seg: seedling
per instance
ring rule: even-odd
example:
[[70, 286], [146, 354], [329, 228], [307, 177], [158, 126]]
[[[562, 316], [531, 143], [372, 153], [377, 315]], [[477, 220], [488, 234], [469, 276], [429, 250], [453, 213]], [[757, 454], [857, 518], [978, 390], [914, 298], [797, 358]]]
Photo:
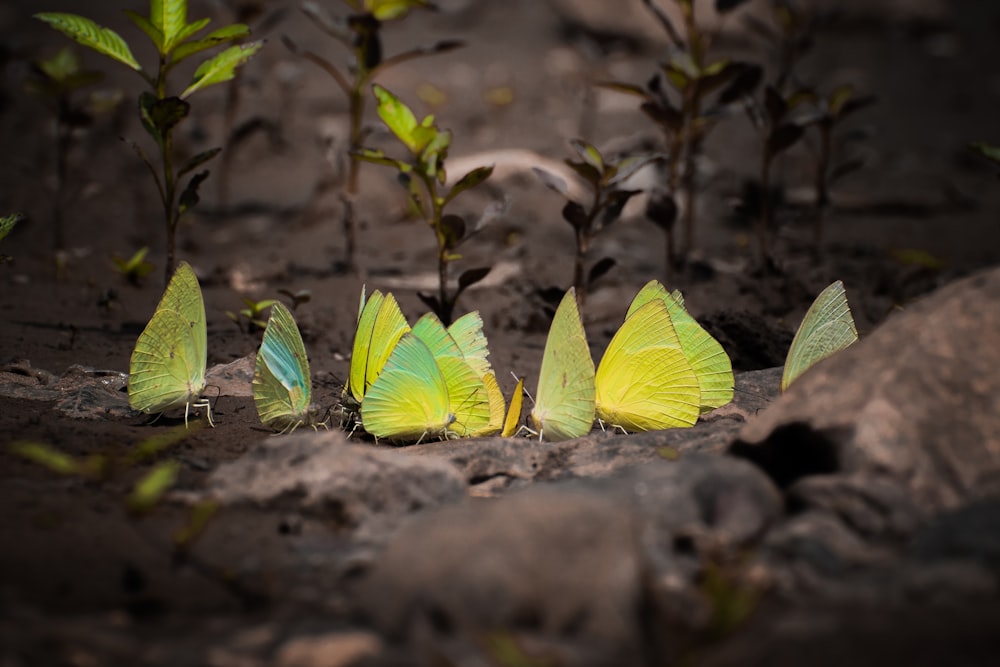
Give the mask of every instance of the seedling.
[[[970, 148], [991, 162], [995, 167], [1000, 168], [1000, 147], [993, 146], [988, 144], [979, 142], [971, 144]], [[998, 173], [998, 177], [1000, 177], [1000, 173]], [[2, 239], [2, 235], [0, 235], [0, 239]]]
[[397, 169], [399, 180], [407, 189], [413, 207], [434, 232], [437, 244], [439, 286], [437, 296], [420, 293], [420, 298], [434, 311], [445, 325], [450, 325], [458, 298], [464, 290], [483, 279], [490, 271], [489, 266], [467, 270], [460, 275], [454, 292], [448, 289], [449, 263], [462, 258], [456, 251], [460, 245], [479, 229], [475, 225], [471, 230], [462, 217], [445, 212], [446, 207], [461, 193], [483, 183], [492, 174], [493, 166], [478, 167], [465, 174], [449, 188], [442, 189], [446, 179], [445, 162], [451, 139], [451, 131], [437, 128], [432, 115], [427, 116], [419, 123], [411, 110], [389, 91], [376, 84], [372, 87], [378, 102], [377, 113], [393, 134], [405, 147], [410, 155], [409, 160], [400, 160], [387, 156], [383, 151], [365, 148], [354, 154], [360, 159]]
[[293, 293], [289, 290], [283, 289], [279, 289], [278, 292], [284, 296], [288, 297], [291, 301], [291, 308], [294, 312], [300, 304], [308, 303], [311, 299], [311, 293], [308, 289], [303, 289]]
[[748, 106], [748, 114], [763, 139], [759, 176], [760, 197], [757, 228], [758, 244], [758, 260], [761, 268], [769, 267], [772, 260], [770, 249], [772, 166], [777, 157], [800, 140], [809, 122], [808, 118], [794, 119], [790, 113], [794, 108], [807, 99], [807, 95], [796, 93], [785, 98], [774, 86], [767, 86], [764, 92], [763, 111], [756, 105]]
[[758, 18], [753, 14], [748, 13], [743, 18], [748, 28], [765, 40], [772, 48], [772, 63], [775, 71], [774, 84], [777, 89], [783, 91], [789, 86], [796, 88], [801, 87], [801, 83], [797, 81], [795, 71], [802, 59], [812, 50], [816, 32], [830, 20], [832, 14], [804, 6], [797, 0], [772, 0], [768, 4], [771, 15], [771, 23]]
[[[347, 99], [350, 122], [348, 146], [349, 165], [346, 181], [346, 196], [341, 197], [344, 209], [342, 222], [345, 241], [345, 263], [349, 269], [356, 270], [356, 224], [354, 216], [353, 200], [357, 192], [362, 149], [367, 135], [362, 125], [367, 92], [376, 75], [390, 67], [415, 58], [447, 52], [461, 46], [462, 42], [450, 40], [403, 52], [383, 59], [381, 31], [384, 22], [404, 19], [411, 10], [430, 7], [428, 0], [342, 0], [353, 12], [346, 17], [332, 17], [315, 2], [303, 2], [301, 9], [319, 29], [346, 47], [351, 53], [351, 63], [346, 73], [334, 63], [312, 51], [303, 49], [287, 37], [281, 38], [289, 50], [315, 64], [330, 76]], [[323, 192], [318, 187], [317, 195]]]
[[[669, 157], [667, 165], [666, 196], [674, 197], [683, 193], [683, 228], [679, 256], [686, 259], [694, 247], [694, 231], [696, 220], [698, 187], [696, 168], [706, 136], [722, 116], [724, 108], [751, 95], [761, 80], [761, 71], [759, 67], [726, 59], [710, 60], [707, 55], [712, 36], [705, 33], [695, 20], [694, 0], [673, 0], [681, 11], [684, 23], [683, 36], [666, 13], [651, 0], [643, 0], [670, 38], [675, 52], [668, 60], [660, 65], [660, 71], [644, 87], [619, 81], [600, 82], [602, 87], [637, 96], [643, 100], [641, 109], [663, 133]], [[678, 257], [675, 247], [673, 216], [656, 215], [653, 219], [664, 230], [666, 237], [666, 270], [669, 279]], [[744, 0], [717, 0], [716, 7], [719, 12], [727, 12], [742, 4]]]
[[[24, 215], [20, 213], [16, 213], [14, 214], [0, 217], [0, 241], [2, 241], [12, 230], [16, 224], [24, 219]], [[0, 253], [0, 262], [4, 262], [12, 260], [12, 257]]]
[[54, 107], [55, 121], [55, 181], [52, 199], [53, 250], [58, 255], [65, 247], [63, 220], [67, 182], [68, 157], [73, 141], [74, 131], [89, 125], [93, 120], [83, 105], [77, 102], [75, 93], [102, 80], [103, 72], [84, 69], [75, 51], [67, 46], [50, 58], [31, 62], [31, 75], [25, 85], [28, 92], [43, 97], [50, 106]]
[[655, 160], [659, 156], [633, 156], [610, 162], [592, 144], [580, 139], [576, 139], [570, 142], [580, 159], [566, 159], [566, 164], [578, 174], [589, 189], [589, 201], [585, 203], [577, 202], [571, 197], [569, 187], [563, 179], [537, 167], [535, 172], [549, 188], [557, 192], [568, 200], [562, 210], [562, 217], [573, 227], [576, 247], [573, 280], [579, 305], [583, 309], [590, 284], [613, 267], [615, 263], [612, 258], [603, 258], [588, 269], [586, 265], [589, 248], [595, 237], [620, 218], [622, 211], [630, 198], [641, 191], [623, 188], [624, 182], [639, 169]]
[[[126, 9], [128, 18], [145, 33], [157, 50], [158, 60], [155, 71], [145, 69], [136, 59], [130, 47], [118, 33], [79, 15], [45, 11], [35, 16], [79, 43], [136, 71], [150, 88], [139, 95], [139, 114], [143, 127], [156, 143], [159, 154], [159, 167], [137, 143], [130, 144], [153, 175], [163, 208], [166, 231], [165, 283], [175, 270], [175, 245], [176, 229], [182, 215], [197, 204], [199, 187], [209, 174], [208, 170], [193, 172], [218, 154], [221, 149], [215, 148], [200, 153], [186, 160], [177, 167], [172, 133], [190, 112], [188, 97], [203, 89], [232, 79], [237, 69], [262, 47], [262, 42], [253, 42], [231, 46], [202, 62], [195, 71], [191, 81], [179, 96], [168, 93], [168, 77], [177, 65], [195, 55], [216, 47], [241, 40], [249, 36], [249, 29], [243, 23], [225, 26], [201, 37], [196, 37], [211, 21], [206, 18], [187, 23], [187, 0], [150, 0], [148, 18]], [[182, 189], [182, 180], [189, 177]]]
[[820, 136], [820, 142], [816, 163], [815, 188], [814, 248], [819, 252], [823, 237], [823, 223], [830, 200], [829, 192], [830, 186], [840, 179], [864, 166], [864, 162], [861, 158], [846, 159], [831, 167], [833, 159], [835, 131], [843, 120], [855, 112], [873, 104], [876, 99], [872, 96], [858, 96], [851, 85], [847, 84], [836, 87], [826, 98], [809, 93], [808, 98], [816, 105], [817, 115], [810, 123], [816, 126]]
[[127, 259], [114, 254], [112, 261], [117, 271], [133, 286], [139, 286], [144, 278], [154, 270], [154, 265], [150, 262], [146, 260], [149, 250], [148, 246], [143, 246]]
[[262, 312], [279, 302], [275, 299], [267, 299], [256, 302], [251, 299], [244, 297], [242, 300], [246, 306], [237, 313], [230, 311], [226, 311], [226, 315], [237, 324], [240, 329], [243, 330], [242, 322], [244, 317], [247, 322], [246, 329], [246, 333], [251, 333], [257, 330], [263, 330], [267, 324], [266, 319]]

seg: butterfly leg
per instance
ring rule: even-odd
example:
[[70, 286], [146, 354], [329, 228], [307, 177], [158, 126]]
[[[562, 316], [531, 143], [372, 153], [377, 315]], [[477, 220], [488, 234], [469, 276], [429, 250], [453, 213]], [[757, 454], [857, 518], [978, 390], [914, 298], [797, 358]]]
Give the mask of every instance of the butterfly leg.
[[187, 428], [188, 414], [188, 410], [192, 407], [205, 409], [208, 422], [213, 429], [215, 426], [212, 416], [211, 401], [206, 398], [201, 398], [192, 403], [187, 403], [185, 411], [185, 425]]

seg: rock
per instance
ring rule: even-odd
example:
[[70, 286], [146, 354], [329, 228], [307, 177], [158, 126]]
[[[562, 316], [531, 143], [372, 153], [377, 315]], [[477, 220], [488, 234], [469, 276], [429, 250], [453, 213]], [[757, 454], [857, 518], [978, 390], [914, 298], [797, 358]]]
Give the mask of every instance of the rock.
[[208, 369], [206, 373], [206, 381], [209, 386], [218, 387], [219, 396], [253, 397], [252, 383], [256, 358], [256, 351], [227, 364], [217, 364]]
[[363, 631], [354, 631], [324, 635], [295, 637], [287, 641], [277, 650], [273, 664], [277, 667], [345, 667], [356, 664], [361, 659], [377, 655], [381, 649], [381, 642], [377, 636]]
[[745, 421], [753, 416], [777, 395], [781, 372], [779, 368], [740, 374], [736, 379], [736, 391], [733, 402], [705, 415], [696, 427], [625, 435], [611, 431], [559, 443], [540, 442], [531, 438], [486, 438], [474, 440], [451, 440], [400, 448], [400, 452], [410, 455], [445, 459], [462, 471], [473, 495], [487, 497], [526, 486], [532, 482], [578, 477], [602, 477], [631, 466], [657, 461], [680, 453], [701, 452], [721, 452], [730, 444]]
[[993, 269], [949, 285], [901, 311], [860, 342], [825, 361], [797, 380], [782, 398], [746, 425], [730, 452], [758, 463], [784, 489], [807, 475], [839, 475], [857, 478], [854, 484], [842, 484], [841, 491], [854, 495], [875, 480], [886, 480], [883, 490], [898, 485], [891, 494], [894, 507], [881, 509], [886, 529], [900, 530], [899, 520], [908, 525], [959, 505], [1000, 492], [1000, 372], [1000, 269]]
[[444, 461], [399, 455], [395, 450], [348, 444], [342, 431], [335, 430], [316, 432], [301, 431], [287, 436], [274, 436], [258, 443], [238, 460], [221, 465], [210, 477], [200, 497], [213, 499], [225, 505], [246, 504], [262, 508], [322, 516], [348, 526], [354, 526], [372, 517], [396, 517], [437, 505], [460, 502], [466, 497], [465, 482], [455, 467]]
[[645, 641], [641, 622], [649, 604], [657, 605], [660, 615], [691, 622], [692, 604], [705, 607], [696, 582], [705, 557], [727, 559], [760, 538], [781, 513], [780, 497], [765, 476], [749, 464], [721, 457], [693, 453], [673, 462], [663, 460], [632, 468], [608, 478], [563, 481], [512, 492], [496, 500], [446, 507], [414, 517], [395, 533], [358, 590], [362, 610], [378, 629], [395, 639], [410, 640], [429, 632], [437, 637], [474, 636], [496, 628], [584, 642], [593, 651], [591, 664], [629, 664], [638, 661]]

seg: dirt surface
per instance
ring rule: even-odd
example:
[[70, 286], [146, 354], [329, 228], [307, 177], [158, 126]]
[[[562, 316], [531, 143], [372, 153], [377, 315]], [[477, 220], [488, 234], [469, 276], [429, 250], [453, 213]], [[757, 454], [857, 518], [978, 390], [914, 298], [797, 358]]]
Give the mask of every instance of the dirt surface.
[[[821, 260], [811, 254], [808, 215], [790, 207], [779, 211], [775, 273], [755, 273], [752, 229], [733, 214], [733, 203], [757, 168], [759, 139], [741, 113], [722, 123], [706, 144], [696, 255], [670, 285], [684, 290], [690, 310], [719, 336], [740, 371], [779, 365], [795, 327], [814, 295], [834, 278], [844, 280], [862, 336], [911, 298], [1000, 258], [1000, 187], [991, 168], [965, 147], [970, 141], [998, 142], [1000, 5], [968, 0], [919, 16], [891, 3], [847, 16], [820, 34], [801, 76], [824, 87], [847, 81], [879, 101], [850, 122], [871, 132], [863, 147], [868, 164], [836, 186]], [[57, 280], [52, 255], [53, 120], [50, 108], [21, 92], [29, 58], [50, 55], [67, 41], [29, 16], [39, 9], [83, 12], [135, 39], [137, 31], [106, 3], [53, 2], [11, 2], [0, 9], [0, 27], [11, 52], [2, 76], [0, 211], [23, 211], [29, 216], [0, 247], [13, 261], [0, 265], [0, 443], [28, 440], [50, 443], [73, 455], [126, 454], [136, 443], [183, 421], [173, 414], [150, 425], [145, 415], [74, 418], [56, 409], [57, 399], [23, 398], [76, 366], [93, 371], [126, 372], [132, 347], [161, 294], [164, 244], [155, 192], [146, 171], [119, 136], [141, 139], [131, 100], [141, 80], [95, 55], [84, 61], [110, 73], [102, 87], [121, 87], [127, 101], [75, 138], [65, 191], [68, 267]], [[560, 217], [562, 202], [504, 149], [523, 149], [556, 161], [569, 156], [568, 139], [581, 136], [608, 150], [635, 150], [659, 138], [630, 98], [594, 90], [587, 82], [611, 77], [641, 83], [651, 75], [662, 49], [651, 42], [597, 42], [546, 2], [448, 3], [440, 13], [419, 13], [385, 31], [389, 53], [444, 38], [463, 38], [465, 49], [390, 69], [379, 81], [455, 134], [450, 160], [463, 165], [499, 164], [489, 186], [460, 198], [456, 211], [475, 218], [490, 203], [507, 198], [508, 210], [466, 245], [458, 269], [493, 264], [495, 274], [463, 297], [459, 309], [481, 311], [502, 388], [509, 394], [517, 374], [534, 387], [551, 310], [543, 290], [568, 286], [572, 276], [572, 230]], [[365, 166], [359, 203], [361, 276], [344, 272], [336, 191], [315, 199], [316, 184], [329, 172], [325, 143], [342, 144], [345, 103], [325, 74], [293, 57], [280, 43], [281, 34], [328, 55], [338, 50], [289, 3], [271, 2], [268, 9], [288, 9], [267, 31], [268, 45], [246, 69], [238, 120], [261, 118], [276, 131], [256, 134], [233, 149], [228, 206], [220, 207], [215, 175], [204, 184], [202, 205], [183, 222], [178, 255], [192, 263], [201, 280], [207, 307], [209, 365], [228, 363], [255, 352], [261, 333], [241, 331], [225, 314], [243, 307], [241, 298], [276, 298], [279, 290], [310, 290], [313, 299], [295, 310], [311, 358], [315, 401], [326, 407], [336, 401], [346, 374], [360, 287], [392, 289], [411, 322], [425, 310], [415, 291], [431, 287], [435, 273], [433, 236], [421, 223], [405, 219], [404, 193], [382, 167]], [[7, 634], [52, 614], [70, 625], [80, 619], [136, 625], [136, 636], [180, 633], [184, 614], [213, 618], [244, 610], [247, 596], [224, 585], [226, 568], [252, 560], [262, 573], [280, 572], [285, 525], [280, 512], [231, 511], [219, 517], [198, 543], [198, 565], [172, 563], [169, 534], [185, 521], [185, 510], [168, 505], [142, 521], [128, 520], [121, 499], [143, 466], [101, 483], [61, 477], [6, 453], [0, 450], [0, 518], [6, 533], [0, 555], [0, 605], [14, 622]], [[593, 287], [585, 319], [590, 343], [597, 358], [622, 319], [628, 300], [648, 279], [663, 276], [662, 233], [636, 214], [600, 235], [590, 258], [614, 257], [617, 266]], [[196, 486], [216, 465], [239, 457], [252, 442], [267, 438], [248, 396], [221, 395], [215, 406], [216, 429], [201, 428], [169, 452], [183, 463], [179, 487]], [[179, 144], [190, 155], [220, 143], [224, 89], [198, 95]], [[816, 146], [807, 142], [781, 159], [776, 172], [789, 202], [807, 201]], [[721, 52], [766, 63], [766, 51], [731, 18], [714, 46]], [[157, 270], [138, 287], [127, 284], [109, 262], [148, 244]], [[248, 614], [285, 615], [316, 607], [336, 620], [341, 599], [285, 602], [276, 590], [268, 606]], [[23, 653], [78, 664], [40, 635]], [[924, 250], [942, 263], [935, 267], [898, 261], [893, 251]], [[428, 83], [444, 94], [435, 109], [417, 99]], [[499, 106], [490, 101], [497, 89], [510, 89], [512, 102]], [[191, 16], [207, 15], [209, 3], [192, 2]], [[371, 143], [396, 151], [383, 131]]]

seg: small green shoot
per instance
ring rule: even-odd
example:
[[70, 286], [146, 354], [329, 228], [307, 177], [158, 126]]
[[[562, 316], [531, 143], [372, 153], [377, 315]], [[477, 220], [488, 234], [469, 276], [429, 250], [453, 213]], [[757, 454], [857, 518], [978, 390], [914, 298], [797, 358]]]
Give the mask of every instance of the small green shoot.
[[244, 330], [242, 322], [245, 317], [247, 323], [245, 332], [249, 333], [266, 328], [266, 319], [262, 313], [279, 301], [275, 299], [265, 299], [258, 302], [246, 297], [242, 299], [246, 306], [237, 313], [230, 311], [226, 311], [227, 317], [234, 321], [241, 330]]
[[175, 268], [175, 242], [177, 226], [182, 216], [197, 204], [199, 187], [209, 174], [207, 170], [195, 171], [221, 152], [218, 147], [202, 152], [177, 165], [173, 139], [175, 129], [190, 113], [188, 97], [206, 88], [233, 79], [236, 70], [261, 48], [262, 42], [237, 43], [202, 61], [185, 88], [177, 96], [168, 91], [169, 76], [177, 66], [191, 57], [211, 49], [243, 40], [249, 35], [248, 26], [241, 24], [230, 24], [198, 37], [211, 21], [206, 18], [187, 23], [188, 0], [149, 0], [149, 17], [127, 10], [126, 15], [151, 41], [159, 56], [155, 71], [145, 69], [136, 59], [130, 47], [118, 33], [82, 16], [58, 12], [41, 12], [34, 16], [79, 43], [126, 66], [139, 74], [150, 88], [139, 96], [139, 114], [143, 127], [156, 143], [160, 159], [155, 163], [137, 143], [131, 146], [149, 169], [157, 186], [165, 220], [167, 257], [164, 276], [167, 283]]
[[90, 125], [93, 120], [84, 105], [77, 103], [75, 92], [100, 82], [104, 78], [103, 72], [83, 69], [82, 63], [74, 50], [68, 45], [48, 59], [38, 60], [32, 63], [29, 77], [25, 83], [27, 91], [46, 100], [53, 109], [55, 117], [55, 179], [52, 197], [53, 253], [57, 254], [65, 249], [63, 222], [67, 185], [68, 159], [75, 131]]
[[[15, 214], [4, 216], [0, 216], [0, 241], [2, 241], [13, 229], [18, 223], [25, 219], [24, 215], [20, 213], [15, 213]], [[12, 257], [0, 253], [0, 262], [12, 261]]]
[[[688, 257], [694, 247], [698, 186], [696, 168], [707, 135], [716, 125], [726, 107], [742, 101], [751, 95], [761, 80], [762, 70], [757, 66], [725, 59], [710, 60], [708, 54], [711, 38], [695, 20], [694, 0], [674, 0], [683, 17], [683, 35], [666, 12], [651, 0], [642, 0], [667, 33], [673, 45], [674, 54], [660, 66], [660, 71], [644, 87], [616, 80], [598, 83], [602, 87], [638, 97], [642, 100], [641, 110], [663, 133], [669, 158], [667, 164], [666, 191], [658, 196], [661, 208], [648, 217], [664, 230], [667, 280], [671, 278], [677, 259]], [[678, 206], [675, 200], [672, 207], [662, 208], [666, 197], [675, 198], [680, 194], [684, 196], [682, 235], [679, 254], [675, 248], [674, 223]], [[744, 0], [715, 3], [718, 12], [727, 12], [742, 4]], [[665, 215], [667, 210], [672, 210], [674, 215]]]
[[818, 254], [822, 243], [825, 214], [830, 202], [829, 189], [835, 182], [864, 166], [864, 162], [861, 158], [845, 159], [832, 166], [836, 147], [834, 140], [836, 131], [845, 118], [875, 102], [874, 96], [856, 96], [853, 86], [846, 84], [835, 88], [825, 97], [809, 93], [804, 95], [816, 108], [816, 115], [808, 123], [816, 127], [820, 135], [820, 142], [816, 165], [815, 186], [814, 246]]
[[126, 500], [126, 505], [129, 511], [135, 515], [146, 514], [158, 505], [167, 492], [175, 485], [180, 471], [180, 463], [174, 460], [169, 460], [156, 465], [139, 479], [133, 487]]
[[401, 20], [412, 10], [430, 7], [428, 0], [342, 0], [353, 12], [346, 17], [333, 17], [314, 2], [303, 2], [302, 11], [320, 30], [340, 43], [351, 52], [351, 61], [346, 71], [321, 55], [300, 47], [288, 37], [283, 37], [283, 42], [291, 52], [315, 64], [330, 76], [347, 99], [350, 122], [348, 145], [349, 164], [346, 182], [346, 196], [342, 197], [344, 209], [342, 221], [345, 240], [345, 265], [352, 270], [357, 270], [356, 243], [356, 222], [354, 216], [353, 199], [357, 193], [362, 150], [367, 134], [362, 125], [368, 88], [379, 73], [390, 67], [415, 58], [444, 53], [462, 46], [461, 42], [449, 40], [403, 52], [387, 58], [383, 56], [381, 30], [386, 22]]
[[284, 296], [288, 297], [291, 301], [291, 307], [292, 311], [296, 310], [298, 306], [307, 303], [311, 300], [311, 292], [306, 289], [299, 290], [293, 293], [289, 290], [283, 289], [279, 289], [278, 292]]
[[[970, 144], [970, 149], [971, 149], [989, 161], [996, 167], [1000, 168], [1000, 147], [995, 146], [980, 142]], [[1000, 177], [1000, 172], [998, 172], [998, 177]]]
[[155, 268], [153, 264], [145, 259], [149, 251], [148, 246], [144, 246], [126, 259], [118, 255], [112, 256], [112, 261], [117, 272], [121, 274], [130, 285], [139, 286], [144, 278], [152, 272]]
[[641, 191], [626, 189], [622, 186], [635, 172], [658, 158], [658, 156], [632, 156], [613, 161], [607, 159], [591, 144], [579, 138], [570, 142], [579, 159], [566, 159], [566, 163], [582, 180], [589, 190], [589, 200], [584, 203], [577, 202], [571, 197], [568, 185], [562, 178], [540, 168], [535, 168], [535, 173], [547, 187], [560, 194], [567, 200], [562, 210], [562, 217], [573, 227], [576, 245], [573, 281], [581, 311], [585, 305], [586, 297], [590, 284], [613, 267], [615, 263], [612, 258], [604, 258], [587, 268], [587, 255], [594, 238], [619, 219], [627, 202]]
[[439, 287], [437, 295], [419, 294], [420, 298], [435, 312], [446, 326], [450, 324], [458, 298], [464, 290], [483, 279], [490, 271], [489, 267], [470, 269], [460, 274], [456, 290], [450, 291], [448, 285], [449, 264], [462, 257], [455, 250], [478, 229], [469, 230], [463, 217], [445, 212], [445, 208], [461, 193], [481, 184], [489, 178], [493, 170], [492, 166], [477, 167], [459, 178], [452, 187], [442, 191], [446, 179], [445, 162], [451, 141], [451, 132], [437, 127], [431, 114], [419, 122], [413, 112], [387, 89], [375, 84], [373, 90], [378, 102], [378, 114], [395, 137], [402, 143], [409, 153], [409, 160], [400, 160], [387, 156], [383, 151], [365, 148], [355, 153], [359, 159], [394, 168], [398, 173], [399, 181], [407, 188], [411, 204], [435, 234], [438, 250], [438, 267]]

